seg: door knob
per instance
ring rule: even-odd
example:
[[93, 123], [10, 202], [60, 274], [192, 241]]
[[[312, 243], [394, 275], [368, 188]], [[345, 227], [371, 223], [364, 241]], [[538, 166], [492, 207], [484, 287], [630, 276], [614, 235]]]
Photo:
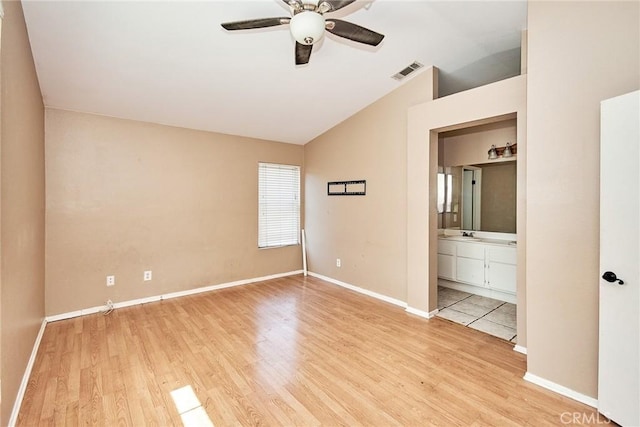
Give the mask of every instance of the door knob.
[[619, 285], [623, 285], [624, 281], [620, 279], [618, 279], [615, 273], [610, 271], [606, 271], [603, 275], [602, 278], [608, 282], [612, 283], [617, 281]]

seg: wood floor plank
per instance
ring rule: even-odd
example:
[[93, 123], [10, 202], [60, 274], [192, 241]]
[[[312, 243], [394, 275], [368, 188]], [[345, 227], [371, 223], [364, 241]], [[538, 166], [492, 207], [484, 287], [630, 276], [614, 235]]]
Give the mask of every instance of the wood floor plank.
[[[39, 369], [33, 369], [27, 385], [20, 410], [20, 415], [33, 422], [39, 420], [45, 396], [46, 382], [46, 371], [41, 373]], [[43, 356], [39, 353], [36, 359], [34, 366], [39, 362], [43, 361]]]
[[584, 412], [583, 420], [601, 420], [594, 409], [525, 382], [526, 356], [513, 351], [513, 344], [442, 319], [427, 320], [408, 314], [401, 308], [344, 289], [315, 278], [299, 275], [116, 310], [107, 315], [98, 314], [47, 324], [18, 419], [18, 426], [51, 425], [161, 426], [182, 425], [181, 414], [171, 392], [189, 386], [215, 426], [240, 425], [385, 425], [501, 425], [560, 425], [562, 413]]

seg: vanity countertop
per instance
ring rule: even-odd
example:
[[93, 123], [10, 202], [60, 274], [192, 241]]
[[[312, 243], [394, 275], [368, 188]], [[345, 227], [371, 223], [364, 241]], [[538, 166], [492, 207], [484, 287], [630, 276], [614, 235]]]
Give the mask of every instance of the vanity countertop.
[[470, 243], [478, 243], [495, 245], [506, 246], [517, 246], [517, 242], [513, 240], [501, 239], [490, 238], [476, 237], [472, 237], [457, 235], [440, 235], [438, 239], [453, 241], [465, 242]]

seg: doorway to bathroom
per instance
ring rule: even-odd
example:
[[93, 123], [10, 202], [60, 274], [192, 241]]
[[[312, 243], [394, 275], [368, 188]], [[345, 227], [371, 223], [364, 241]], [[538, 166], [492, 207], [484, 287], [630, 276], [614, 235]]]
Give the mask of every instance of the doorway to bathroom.
[[509, 119], [438, 134], [438, 193], [437, 197], [438, 223], [438, 259], [437, 316], [501, 338], [517, 344], [517, 235], [516, 231], [517, 215], [517, 129], [516, 118]]

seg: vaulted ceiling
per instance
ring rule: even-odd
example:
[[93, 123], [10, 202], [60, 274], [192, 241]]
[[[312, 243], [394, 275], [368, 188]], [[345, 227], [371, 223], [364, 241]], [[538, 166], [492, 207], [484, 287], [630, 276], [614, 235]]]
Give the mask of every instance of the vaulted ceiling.
[[45, 105], [50, 107], [298, 144], [306, 143], [402, 84], [390, 77], [414, 61], [439, 67], [441, 93], [448, 94], [519, 74], [521, 32], [526, 26], [526, 1], [408, 1], [390, 0], [358, 1], [326, 16], [346, 20], [384, 34], [386, 39], [377, 47], [362, 45], [328, 33], [314, 48], [308, 65], [296, 66], [294, 62], [294, 42], [287, 25], [261, 29], [228, 32], [219, 23], [255, 18], [289, 16], [289, 7], [282, 0], [187, 1], [93, 1], [23, 0], [23, 8]]

